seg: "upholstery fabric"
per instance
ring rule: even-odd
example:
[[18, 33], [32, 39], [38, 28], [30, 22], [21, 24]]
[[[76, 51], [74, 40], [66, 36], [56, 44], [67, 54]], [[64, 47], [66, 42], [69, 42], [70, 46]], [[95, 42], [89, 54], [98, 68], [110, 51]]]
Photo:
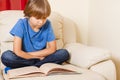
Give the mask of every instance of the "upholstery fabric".
[[110, 58], [110, 53], [109, 55], [110, 52], [106, 50], [94, 47], [90, 47], [80, 44], [74, 43], [72, 43], [65, 46], [65, 48], [69, 51], [71, 56], [70, 63], [84, 68], [88, 68], [91, 67], [91, 66], [96, 64], [97, 63], [101, 61], [106, 60]]
[[56, 38], [57, 45], [57, 49], [63, 48], [64, 43], [63, 40], [63, 17], [59, 15], [61, 14], [57, 14], [53, 12], [52, 14], [51, 12], [51, 16], [50, 14], [49, 18], [53, 26], [53, 30], [55, 34]]
[[[102, 74], [100, 73], [104, 74], [104, 78], [105, 77], [109, 80], [116, 80], [116, 76], [113, 76], [117, 74], [116, 73], [115, 65], [113, 65], [113, 61], [112, 60], [108, 60], [108, 61], [103, 62], [99, 64], [97, 64], [91, 67], [90, 70], [97, 72], [100, 74]], [[112, 70], [115, 70], [113, 71], [110, 71], [112, 67]], [[110, 72], [106, 74], [106, 72], [108, 72], [109, 70]], [[111, 77], [110, 78], [110, 76], [111, 76]]]

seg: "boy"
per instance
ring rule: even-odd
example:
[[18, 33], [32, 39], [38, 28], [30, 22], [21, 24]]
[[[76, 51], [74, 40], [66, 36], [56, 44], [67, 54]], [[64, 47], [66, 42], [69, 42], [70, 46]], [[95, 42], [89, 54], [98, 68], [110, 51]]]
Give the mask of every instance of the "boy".
[[[1, 57], [1, 60], [4, 65], [11, 68], [16, 68], [28, 66], [35, 66], [40, 67], [42, 64], [50, 62], [53, 63], [61, 64], [65, 61], [69, 59], [69, 54], [67, 50], [63, 49], [56, 50], [56, 45], [55, 36], [53, 32], [52, 27], [50, 22], [47, 18], [50, 14], [51, 13], [51, 9], [49, 4], [47, 0], [29, 0], [24, 10], [25, 18], [23, 19], [19, 19], [19, 20], [15, 25], [10, 32], [10, 34], [14, 36], [13, 51], [8, 50], [3, 53]], [[48, 45], [48, 47], [45, 46]]]

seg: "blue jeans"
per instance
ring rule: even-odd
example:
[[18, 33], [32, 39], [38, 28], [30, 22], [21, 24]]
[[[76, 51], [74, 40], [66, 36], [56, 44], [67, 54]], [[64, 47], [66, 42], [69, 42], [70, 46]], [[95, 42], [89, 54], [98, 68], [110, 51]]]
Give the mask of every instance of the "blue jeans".
[[3, 53], [1, 57], [1, 60], [4, 65], [8, 67], [15, 68], [23, 67], [28, 66], [35, 66], [40, 67], [42, 64], [47, 63], [52, 63], [61, 64], [69, 59], [69, 54], [67, 50], [65, 49], [58, 49], [60, 50], [56, 50], [56, 52], [46, 57], [42, 60], [38, 59], [25, 59], [18, 56], [12, 51], [8, 50]]

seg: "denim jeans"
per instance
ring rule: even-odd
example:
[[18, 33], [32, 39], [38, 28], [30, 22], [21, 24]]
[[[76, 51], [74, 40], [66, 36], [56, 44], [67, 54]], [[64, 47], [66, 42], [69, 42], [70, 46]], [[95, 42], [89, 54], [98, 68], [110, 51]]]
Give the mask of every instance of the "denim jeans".
[[15, 68], [23, 67], [28, 66], [35, 66], [40, 67], [42, 64], [47, 63], [52, 63], [61, 64], [67, 60], [69, 59], [69, 54], [67, 50], [65, 49], [58, 49], [60, 50], [56, 50], [56, 52], [46, 57], [42, 60], [38, 59], [25, 59], [18, 56], [12, 51], [8, 50], [3, 53], [1, 57], [1, 60], [4, 65], [8, 67]]

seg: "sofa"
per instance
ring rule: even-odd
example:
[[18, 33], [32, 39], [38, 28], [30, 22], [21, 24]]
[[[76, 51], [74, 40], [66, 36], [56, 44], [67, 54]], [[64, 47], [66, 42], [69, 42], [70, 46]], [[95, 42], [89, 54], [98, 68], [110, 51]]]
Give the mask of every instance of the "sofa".
[[[74, 21], [73, 21], [68, 18], [67, 18], [56, 12], [52, 12], [48, 19], [51, 21], [56, 38], [57, 45], [57, 49], [63, 48], [67, 49], [70, 54], [70, 59], [67, 64], [69, 64], [74, 67], [75, 67], [75, 69], [81, 72], [81, 74], [67, 75], [58, 75], [39, 77], [32, 77], [22, 78], [8, 79], [6, 73], [5, 75], [4, 70], [5, 66], [1, 63], [0, 68], [0, 80], [116, 80], [116, 70], [115, 65], [111, 58], [111, 54], [109, 50], [102, 49], [94, 46], [88, 46], [77, 42], [77, 36], [76, 29], [77, 27]], [[13, 38], [9, 33], [10, 30], [15, 24], [18, 20], [20, 18], [24, 18], [24, 15], [22, 10], [8, 10], [4, 11], [0, 11], [0, 54], [1, 54], [6, 50], [12, 50], [13, 46]]]

